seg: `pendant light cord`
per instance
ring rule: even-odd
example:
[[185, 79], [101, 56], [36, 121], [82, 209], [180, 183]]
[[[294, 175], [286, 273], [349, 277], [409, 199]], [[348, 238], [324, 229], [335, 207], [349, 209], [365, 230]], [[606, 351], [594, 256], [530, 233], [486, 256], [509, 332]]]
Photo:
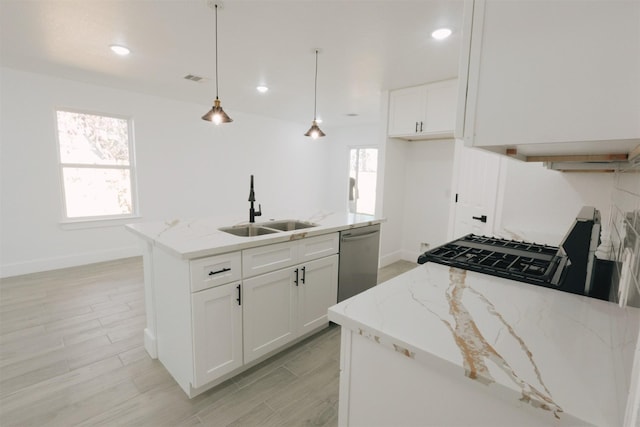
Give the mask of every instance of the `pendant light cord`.
[[215, 7], [215, 64], [216, 86], [216, 99], [218, 99], [218, 37], [217, 33], [218, 25], [218, 5], [216, 2]]
[[317, 86], [318, 66], [318, 49], [316, 49], [315, 54], [316, 52], [315, 65], [315, 73], [314, 94], [314, 121], [316, 121], [316, 117], [317, 99]]

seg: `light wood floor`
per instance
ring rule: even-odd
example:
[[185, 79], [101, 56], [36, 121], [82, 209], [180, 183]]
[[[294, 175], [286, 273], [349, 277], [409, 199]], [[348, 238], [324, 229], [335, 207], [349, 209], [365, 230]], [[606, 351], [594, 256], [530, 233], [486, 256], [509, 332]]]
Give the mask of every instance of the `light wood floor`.
[[[143, 347], [143, 333], [145, 318], [142, 265], [140, 257], [5, 279], [0, 282], [0, 426], [70, 426], [74, 425], [213, 426], [337, 426], [340, 328], [335, 325], [193, 399], [189, 400], [161, 364], [149, 357]], [[417, 265], [401, 261], [379, 270], [379, 281], [384, 281]]]

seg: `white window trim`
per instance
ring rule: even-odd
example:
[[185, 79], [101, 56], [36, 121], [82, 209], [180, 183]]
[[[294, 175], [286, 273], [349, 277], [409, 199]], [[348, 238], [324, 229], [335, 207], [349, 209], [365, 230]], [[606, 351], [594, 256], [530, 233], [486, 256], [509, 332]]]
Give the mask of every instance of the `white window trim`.
[[[364, 214], [367, 215], [376, 215], [378, 211], [378, 197], [379, 193], [378, 189], [380, 173], [379, 174], [380, 160], [380, 153], [381, 151], [379, 146], [375, 145], [371, 145], [367, 144], [368, 145], [347, 145], [348, 150], [349, 158], [350, 159], [351, 150], [355, 149], [359, 150], [362, 149], [376, 149], [378, 157], [377, 165], [377, 169], [376, 176], [377, 174], [376, 185], [376, 201], [374, 205], [374, 214]], [[349, 159], [347, 174], [347, 178], [349, 178], [351, 170], [350, 160]], [[347, 203], [349, 203], [348, 198], [348, 193], [347, 196]]]
[[[58, 175], [60, 192], [60, 217], [59, 224], [62, 229], [74, 229], [116, 226], [123, 225], [141, 217], [139, 210], [137, 183], [137, 171], [135, 151], [134, 121], [132, 116], [120, 115], [116, 114], [56, 106], [53, 111], [56, 146]], [[129, 165], [96, 165], [69, 163], [63, 163], [61, 159], [57, 113], [59, 111], [116, 118], [128, 121], [127, 122], [129, 157]], [[124, 215], [120, 214], [112, 215], [77, 217], [71, 218], [67, 216], [66, 207], [66, 192], [63, 171], [64, 167], [119, 169], [128, 169], [130, 174], [132, 213]]]

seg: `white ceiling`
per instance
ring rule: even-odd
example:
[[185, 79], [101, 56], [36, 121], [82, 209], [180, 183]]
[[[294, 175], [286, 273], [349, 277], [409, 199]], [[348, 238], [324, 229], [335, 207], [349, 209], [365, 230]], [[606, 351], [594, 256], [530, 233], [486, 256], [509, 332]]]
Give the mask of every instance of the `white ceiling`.
[[[320, 48], [318, 76], [318, 114], [327, 126], [363, 123], [379, 120], [381, 91], [455, 77], [457, 70], [463, 0], [389, 0], [385, 1], [309, 0], [272, 1], [225, 0], [218, 14], [219, 90], [223, 108], [233, 117], [233, 110], [307, 123], [313, 117], [314, 48]], [[0, 61], [3, 66], [202, 104], [204, 115], [215, 97], [214, 70], [214, 12], [206, 0], [0, 0]], [[437, 41], [429, 37], [432, 31], [445, 25], [455, 31], [449, 39]], [[128, 46], [132, 52], [127, 58], [114, 55], [107, 46], [114, 43]], [[211, 79], [198, 83], [182, 79], [188, 73]], [[265, 83], [271, 90], [260, 95], [254, 88]]]

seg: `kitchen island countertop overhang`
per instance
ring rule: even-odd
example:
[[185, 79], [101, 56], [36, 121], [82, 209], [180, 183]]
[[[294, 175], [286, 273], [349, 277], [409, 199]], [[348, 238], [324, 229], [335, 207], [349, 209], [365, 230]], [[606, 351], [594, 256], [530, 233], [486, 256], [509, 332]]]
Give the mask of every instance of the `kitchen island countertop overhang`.
[[330, 308], [328, 319], [343, 326], [343, 331], [372, 342], [385, 351], [400, 353], [406, 362], [418, 369], [423, 365], [441, 372], [457, 372], [461, 378], [486, 386], [483, 393], [511, 397], [513, 405], [542, 413], [541, 417], [551, 425], [575, 422], [604, 426], [622, 425], [640, 320], [640, 310], [632, 307], [621, 308], [612, 303], [431, 263], [427, 263]]

